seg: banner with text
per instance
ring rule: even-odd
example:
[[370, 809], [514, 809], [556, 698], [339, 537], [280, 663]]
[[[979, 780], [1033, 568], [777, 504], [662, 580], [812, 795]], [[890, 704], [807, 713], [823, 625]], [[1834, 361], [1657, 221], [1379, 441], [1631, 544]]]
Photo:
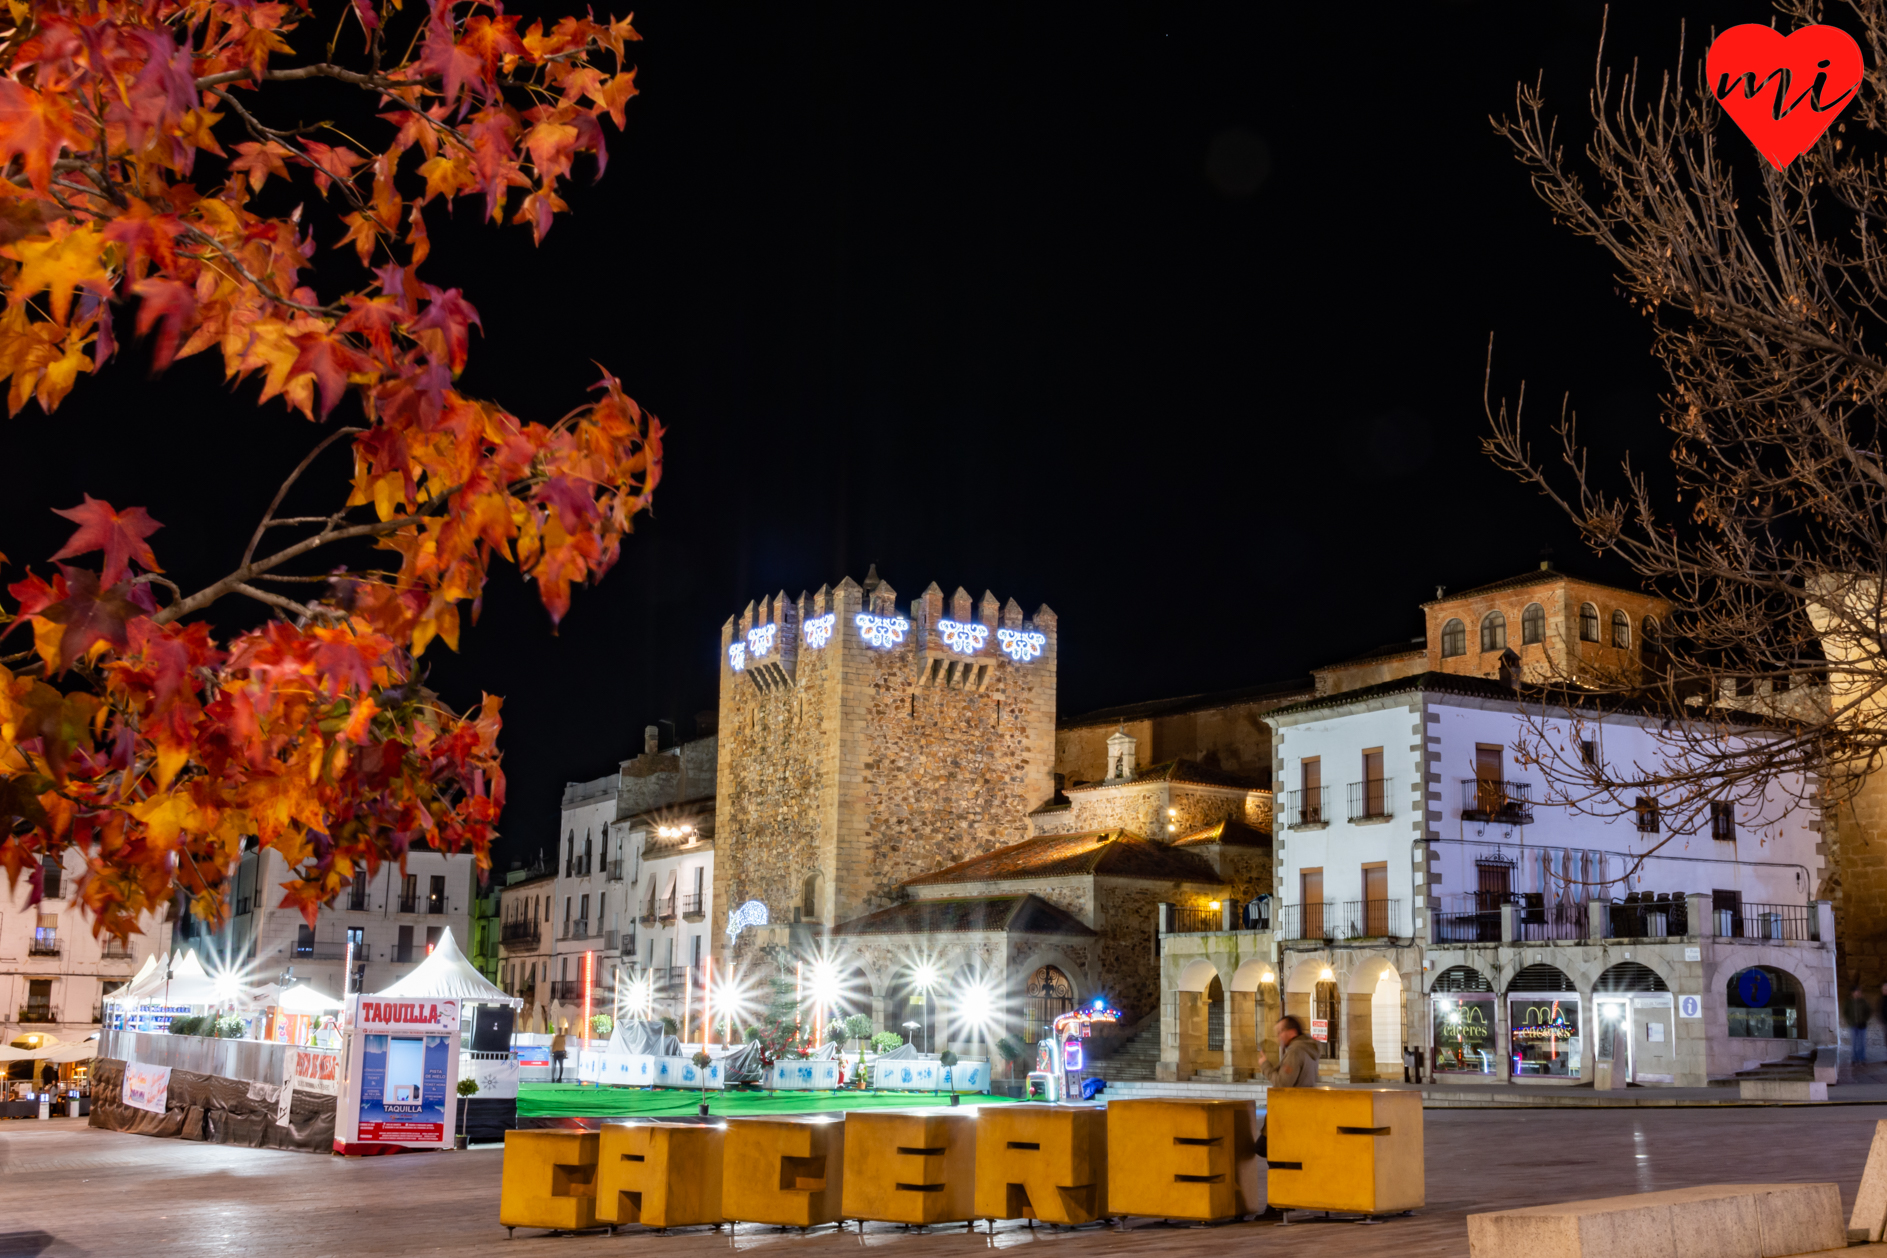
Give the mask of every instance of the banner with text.
[[122, 1100], [125, 1105], [161, 1114], [166, 1110], [171, 1068], [127, 1061], [124, 1071], [122, 1085]]

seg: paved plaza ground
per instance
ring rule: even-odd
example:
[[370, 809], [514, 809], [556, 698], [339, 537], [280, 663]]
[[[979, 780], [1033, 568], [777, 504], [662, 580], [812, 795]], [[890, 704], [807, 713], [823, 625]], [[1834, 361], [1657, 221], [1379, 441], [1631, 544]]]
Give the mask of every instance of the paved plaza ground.
[[511, 1241], [496, 1221], [501, 1154], [497, 1149], [356, 1159], [189, 1143], [101, 1131], [72, 1119], [0, 1122], [0, 1255], [279, 1258], [286, 1255], [371, 1256], [437, 1254], [573, 1258], [618, 1254], [703, 1258], [732, 1251], [770, 1251], [778, 1258], [893, 1250], [902, 1258], [954, 1258], [984, 1250], [1040, 1245], [1068, 1258], [1154, 1252], [1173, 1255], [1318, 1253], [1318, 1257], [1466, 1255], [1465, 1215], [1474, 1211], [1717, 1182], [1833, 1180], [1851, 1206], [1876, 1120], [1887, 1119], [1887, 1105], [1810, 1107], [1614, 1110], [1432, 1110], [1425, 1113], [1428, 1207], [1416, 1216], [1366, 1228], [1349, 1223], [1244, 1224], [1198, 1230], [1141, 1220], [1125, 1232], [1101, 1229], [1061, 1232], [1002, 1223], [992, 1235], [947, 1230], [915, 1235], [885, 1224], [839, 1234], [828, 1228], [804, 1236], [751, 1225], [720, 1234], [703, 1228], [659, 1237], [638, 1230], [562, 1238], [520, 1231]]

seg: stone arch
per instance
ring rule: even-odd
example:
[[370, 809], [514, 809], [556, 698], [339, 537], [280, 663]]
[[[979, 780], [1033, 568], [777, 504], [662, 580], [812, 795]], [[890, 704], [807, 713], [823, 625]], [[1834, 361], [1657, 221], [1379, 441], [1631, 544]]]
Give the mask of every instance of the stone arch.
[[1404, 979], [1393, 962], [1384, 956], [1372, 955], [1356, 959], [1341, 976], [1343, 1036], [1337, 1048], [1351, 1082], [1362, 1082], [1388, 1077], [1391, 1065], [1399, 1067], [1404, 1040], [1403, 1015]]
[[1550, 963], [1537, 962], [1519, 968], [1504, 984], [1503, 1002], [1508, 1014], [1508, 1042], [1504, 1047], [1516, 1077], [1577, 1077], [1573, 1064], [1588, 1055], [1583, 1050], [1584, 1014], [1589, 1003], [1590, 986], [1580, 987], [1573, 975]]
[[[1765, 958], [1731, 970], [1720, 985], [1726, 1005], [1727, 1037], [1732, 1039], [1809, 1040], [1807, 987], [1801, 978], [1785, 966]], [[1767, 981], [1768, 991], [1746, 990], [1754, 985], [1744, 979], [1748, 971], [1759, 971]]]
[[1242, 963], [1234, 973], [1228, 987], [1226, 1006], [1225, 1052], [1235, 1080], [1253, 1078], [1257, 1070], [1257, 1054], [1262, 1051], [1272, 1063], [1278, 1060], [1278, 1048], [1275, 1038], [1275, 1023], [1284, 1011], [1275, 967], [1262, 959], [1252, 959]]
[[1211, 961], [1201, 958], [1188, 963], [1177, 976], [1175, 985], [1177, 990], [1203, 994], [1214, 979], [1219, 977], [1217, 969]]

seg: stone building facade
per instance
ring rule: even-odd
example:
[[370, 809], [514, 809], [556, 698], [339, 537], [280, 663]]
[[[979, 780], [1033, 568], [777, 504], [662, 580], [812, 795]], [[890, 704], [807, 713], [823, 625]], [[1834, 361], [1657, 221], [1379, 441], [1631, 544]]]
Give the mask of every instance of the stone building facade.
[[[905, 608], [873, 571], [862, 585], [851, 580], [791, 600], [782, 593], [751, 605], [722, 632], [714, 902], [718, 905], [764, 904], [774, 926], [848, 921], [894, 903], [904, 880], [1028, 837], [1030, 810], [1052, 795], [1058, 620], [1046, 605], [1027, 618], [1013, 599], [1004, 604], [987, 591], [978, 601], [961, 589], [948, 599], [934, 583]], [[763, 930], [731, 936], [716, 931], [715, 959], [745, 960], [775, 936]]]
[[1185, 760], [1266, 786], [1271, 769], [1270, 732], [1262, 714], [1282, 704], [1308, 697], [1314, 691], [1309, 679], [1294, 679], [1230, 690], [1116, 706], [1061, 719], [1056, 730], [1056, 771], [1066, 786], [1108, 778], [1113, 764], [1107, 753], [1107, 740], [1119, 733], [1134, 738], [1144, 761], [1151, 763]]
[[1425, 658], [1408, 672], [1431, 671], [1478, 677], [1499, 677], [1505, 650], [1514, 652], [1522, 680], [1542, 682], [1554, 680], [1631, 685], [1639, 682], [1646, 648], [1653, 650], [1671, 606], [1655, 596], [1574, 577], [1543, 562], [1537, 570], [1452, 594], [1442, 594], [1421, 606], [1426, 620]]

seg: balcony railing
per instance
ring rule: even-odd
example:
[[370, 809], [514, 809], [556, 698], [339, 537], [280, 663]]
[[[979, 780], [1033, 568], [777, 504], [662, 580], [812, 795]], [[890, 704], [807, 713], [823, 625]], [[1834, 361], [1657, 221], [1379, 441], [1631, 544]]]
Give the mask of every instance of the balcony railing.
[[655, 900], [649, 900], [643, 904], [638, 919], [645, 924], [652, 924], [657, 921], [657, 908]]
[[398, 904], [398, 912], [411, 914], [418, 912], [418, 896], [414, 895], [401, 895]]
[[1505, 825], [1530, 824], [1533, 820], [1530, 783], [1477, 779], [1463, 782], [1462, 819], [1470, 821], [1490, 822]]
[[589, 934], [589, 924], [586, 918], [565, 921], [562, 934], [562, 938], [566, 940], [579, 940], [587, 938]]
[[422, 950], [416, 945], [407, 942], [406, 944], [396, 944], [392, 950], [393, 954], [392, 959], [395, 963], [409, 963], [417, 959], [415, 954]]
[[588, 876], [592, 869], [592, 857], [587, 856], [566, 859], [565, 877], [581, 877]]
[[672, 921], [676, 916], [677, 901], [673, 894], [658, 902], [657, 915], [661, 920]]
[[54, 1023], [60, 1020], [57, 1015], [50, 1007], [40, 1006], [29, 1006], [20, 1010], [18, 1020], [22, 1023]]
[[1438, 943], [1478, 943], [1497, 944], [1502, 941], [1502, 917], [1499, 900], [1492, 894], [1467, 893], [1436, 898], [1437, 906], [1431, 925], [1431, 941]]
[[1655, 938], [1680, 937], [1688, 934], [1688, 902], [1682, 894], [1659, 893], [1656, 898], [1634, 892], [1627, 895], [1625, 901], [1606, 905], [1606, 938]]
[[548, 1000], [567, 1003], [581, 1001], [584, 995], [584, 986], [580, 979], [574, 980], [552, 980], [549, 984]]
[[620, 937], [620, 957], [627, 959], [633, 959], [636, 955], [636, 934], [632, 931], [623, 931]]
[[444, 895], [429, 897], [426, 910], [428, 914], [438, 915], [446, 913], [446, 900]]
[[1286, 905], [1279, 908], [1276, 936], [1280, 941], [1311, 940], [1329, 939], [1337, 922], [1337, 905], [1333, 902], [1312, 902], [1308, 904]]
[[1173, 913], [1173, 925], [1171, 933], [1186, 934], [1214, 932], [1224, 930], [1222, 911], [1218, 909], [1175, 906]]
[[703, 905], [704, 895], [700, 893], [693, 893], [683, 897], [682, 912], [684, 916], [700, 916], [703, 912]]
[[58, 956], [61, 952], [60, 942], [56, 937], [48, 936], [36, 936], [29, 943], [29, 955], [36, 956]]
[[501, 942], [508, 944], [528, 944], [535, 945], [541, 941], [541, 927], [539, 922], [524, 920], [503, 923], [501, 934]]
[[1289, 829], [1324, 824], [1329, 820], [1328, 787], [1306, 789], [1287, 792], [1285, 815], [1285, 824]]
[[605, 864], [606, 875], [607, 881], [622, 881], [624, 877], [624, 869], [625, 861], [618, 859]]
[[292, 949], [292, 956], [298, 960], [331, 961], [345, 960], [346, 947], [344, 943], [330, 943], [296, 944]]
[[1344, 938], [1384, 938], [1408, 934], [1402, 923], [1402, 902], [1398, 899], [1368, 899], [1344, 902], [1338, 924]]
[[1348, 821], [1358, 821], [1382, 819], [1389, 817], [1392, 797], [1390, 789], [1391, 778], [1365, 780], [1348, 784]]
[[350, 894], [347, 905], [348, 911], [367, 911], [369, 907], [369, 899], [364, 887], [357, 886], [354, 893]]
[[1730, 936], [1763, 940], [1804, 942], [1819, 941], [1819, 917], [1816, 909], [1806, 905], [1743, 903], [1735, 910], [1718, 910], [1718, 933], [1723, 934], [1724, 917], [1729, 916]]
[[132, 953], [124, 941], [113, 938], [107, 940], [101, 948], [101, 958], [107, 960], [127, 960], [132, 957]]

